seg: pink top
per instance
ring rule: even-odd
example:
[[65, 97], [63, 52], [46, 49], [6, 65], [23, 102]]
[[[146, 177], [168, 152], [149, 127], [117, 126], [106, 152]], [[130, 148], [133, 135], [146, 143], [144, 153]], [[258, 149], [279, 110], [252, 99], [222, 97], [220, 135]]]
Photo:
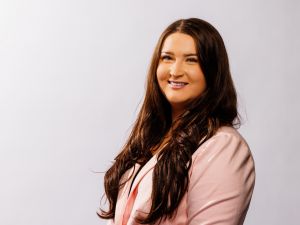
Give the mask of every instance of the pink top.
[[[192, 157], [192, 164], [189, 175], [190, 181], [189, 187], [180, 204], [176, 216], [171, 220], [167, 219], [159, 224], [164, 225], [242, 225], [248, 209], [254, 187], [255, 177], [255, 171], [253, 158], [247, 144], [243, 138], [234, 128], [228, 127], [221, 127], [215, 135], [200, 146], [194, 153]], [[136, 215], [146, 215], [141, 213], [149, 212], [151, 205], [152, 179], [153, 169], [157, 161], [157, 155], [154, 155], [144, 166], [137, 175], [129, 193], [131, 182], [134, 176], [127, 182], [119, 192], [114, 220], [109, 220], [107, 225], [137, 225], [134, 219]], [[123, 175], [122, 181], [133, 173], [135, 174], [140, 165], [136, 164], [135, 169], [131, 168]]]

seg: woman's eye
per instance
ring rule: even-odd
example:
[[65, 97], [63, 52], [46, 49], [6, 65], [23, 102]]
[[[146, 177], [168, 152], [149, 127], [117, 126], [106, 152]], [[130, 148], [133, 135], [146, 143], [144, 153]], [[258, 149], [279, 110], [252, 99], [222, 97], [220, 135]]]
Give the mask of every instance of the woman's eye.
[[161, 56], [161, 58], [163, 61], [167, 61], [171, 60], [171, 57], [166, 55], [165, 56]]
[[197, 63], [198, 61], [198, 59], [196, 58], [188, 58], [187, 60], [188, 62], [192, 62]]

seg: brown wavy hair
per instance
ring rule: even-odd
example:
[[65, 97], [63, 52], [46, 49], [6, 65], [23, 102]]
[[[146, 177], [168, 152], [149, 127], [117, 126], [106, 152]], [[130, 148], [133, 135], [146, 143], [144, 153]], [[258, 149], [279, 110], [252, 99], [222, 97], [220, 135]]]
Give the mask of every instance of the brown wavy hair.
[[[181, 19], [169, 25], [161, 35], [154, 51], [148, 73], [145, 97], [137, 118], [130, 135], [122, 150], [117, 156], [113, 165], [105, 174], [104, 181], [105, 193], [109, 203], [108, 211], [101, 210], [98, 214], [101, 218], [108, 219], [114, 218], [118, 194], [119, 190], [129, 179], [122, 183], [120, 181], [123, 174], [137, 163], [143, 167], [152, 156], [151, 150], [160, 144], [166, 134], [170, 131], [171, 136], [164, 148], [157, 154], [158, 160], [153, 172], [153, 182], [151, 199], [152, 203], [150, 211], [145, 217], [136, 218], [137, 222], [143, 224], [154, 224], [159, 220], [172, 219], [180, 202], [187, 190], [189, 183], [189, 171], [192, 160], [192, 155], [201, 144], [214, 135], [220, 126], [238, 126], [240, 122], [237, 110], [237, 96], [231, 76], [227, 54], [223, 40], [219, 33], [212, 25], [205, 21], [197, 18]], [[172, 121], [172, 111], [171, 106], [160, 89], [157, 79], [156, 73], [161, 54], [161, 50], [165, 39], [171, 34], [177, 32], [189, 35], [194, 39], [197, 51], [198, 60], [206, 80], [206, 88], [202, 94], [191, 102], [185, 112], [174, 121]]]

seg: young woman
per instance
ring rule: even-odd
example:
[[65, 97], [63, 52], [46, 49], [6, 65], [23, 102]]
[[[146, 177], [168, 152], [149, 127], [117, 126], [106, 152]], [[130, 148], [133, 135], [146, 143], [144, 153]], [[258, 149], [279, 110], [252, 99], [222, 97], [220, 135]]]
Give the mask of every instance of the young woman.
[[216, 29], [205, 21], [195, 18], [177, 20], [165, 29], [159, 40], [154, 52], [148, 74], [147, 85], [144, 101], [132, 131], [125, 146], [115, 159], [114, 163], [105, 175], [104, 182], [106, 196], [109, 202], [109, 207], [107, 211], [101, 210], [98, 214], [101, 218], [109, 219], [108, 224], [117, 225], [151, 224], [194, 225], [238, 225], [243, 224], [249, 205], [254, 187], [255, 175], [254, 162], [246, 142], [236, 129], [239, 124], [236, 93], [230, 72], [228, 58], [222, 38]]

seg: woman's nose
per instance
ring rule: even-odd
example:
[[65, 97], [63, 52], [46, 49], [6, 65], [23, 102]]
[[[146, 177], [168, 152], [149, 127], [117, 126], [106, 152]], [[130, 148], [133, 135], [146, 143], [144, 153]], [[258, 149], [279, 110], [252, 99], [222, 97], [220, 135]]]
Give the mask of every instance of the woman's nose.
[[184, 74], [184, 70], [182, 64], [181, 66], [181, 62], [177, 61], [173, 63], [170, 68], [170, 75], [173, 76], [180, 76]]

